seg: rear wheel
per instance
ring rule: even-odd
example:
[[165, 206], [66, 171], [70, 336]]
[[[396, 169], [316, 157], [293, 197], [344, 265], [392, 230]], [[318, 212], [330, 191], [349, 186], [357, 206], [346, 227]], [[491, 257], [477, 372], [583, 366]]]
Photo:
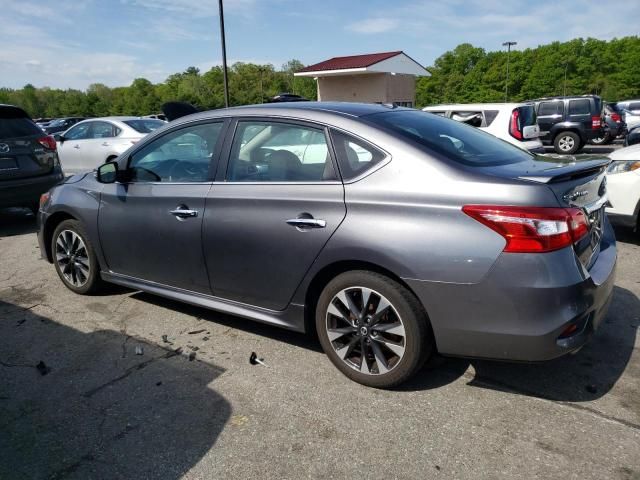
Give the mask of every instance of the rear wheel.
[[51, 247], [54, 266], [59, 276], [67, 288], [79, 294], [89, 294], [98, 291], [103, 285], [99, 272], [99, 267], [95, 252], [80, 222], [73, 220], [65, 220], [58, 225], [53, 233]]
[[316, 311], [316, 326], [319, 338], [324, 351], [335, 366], [350, 379], [367, 386], [379, 388], [389, 388], [404, 382], [419, 370], [434, 349], [434, 343], [427, 317], [419, 301], [404, 287], [388, 277], [369, 271], [353, 271], [340, 274], [327, 285], [320, 296]]
[[613, 140], [613, 139], [609, 133], [606, 133], [601, 136], [596, 138], [592, 138], [591, 143], [594, 145], [606, 145], [610, 144]]
[[557, 153], [562, 154], [573, 154], [577, 152], [581, 147], [581, 141], [579, 135], [573, 132], [569, 131], [559, 133], [554, 140], [554, 148]]

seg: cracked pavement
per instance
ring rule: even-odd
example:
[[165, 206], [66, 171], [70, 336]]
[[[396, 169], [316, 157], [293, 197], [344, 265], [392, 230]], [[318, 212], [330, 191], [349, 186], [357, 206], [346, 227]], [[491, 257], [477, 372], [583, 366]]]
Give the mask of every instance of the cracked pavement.
[[[640, 238], [629, 231], [619, 231], [619, 260], [615, 296], [608, 316], [591, 343], [575, 355], [536, 365], [434, 358], [414, 381], [393, 392], [369, 389], [347, 380], [328, 362], [315, 341], [304, 336], [118, 287], [101, 296], [77, 296], [63, 287], [52, 266], [39, 258], [33, 217], [21, 210], [0, 210], [0, 479], [211, 478], [487, 478], [640, 479], [640, 360], [638, 336], [640, 321]], [[264, 358], [269, 368], [248, 364], [252, 350]], [[36, 366], [41, 360], [49, 371], [44, 376]]]

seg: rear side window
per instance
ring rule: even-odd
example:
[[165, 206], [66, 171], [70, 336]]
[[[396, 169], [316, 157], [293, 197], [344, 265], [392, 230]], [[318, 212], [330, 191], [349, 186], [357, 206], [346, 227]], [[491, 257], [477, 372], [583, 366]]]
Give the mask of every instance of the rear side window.
[[499, 112], [498, 110], [486, 110], [484, 111], [485, 119], [485, 126], [487, 127], [491, 125], [497, 116]]
[[555, 102], [541, 102], [538, 109], [538, 116], [562, 115], [564, 112], [564, 104], [560, 100]]
[[88, 138], [100, 139], [98, 138], [107, 138], [116, 137], [120, 133], [120, 129], [114, 125], [108, 122], [92, 122], [91, 131]]
[[482, 112], [480, 111], [454, 111], [451, 115], [451, 119], [476, 127], [481, 127], [483, 119]]
[[587, 99], [581, 99], [577, 100], [569, 100], [569, 115], [587, 115], [591, 113], [590, 101]]
[[45, 135], [42, 131], [33, 121], [28, 118], [4, 118], [0, 117], [0, 139], [5, 139], [22, 137], [40, 134]]
[[365, 119], [389, 131], [396, 136], [426, 148], [428, 153], [437, 153], [452, 161], [469, 166], [476, 166], [480, 167], [511, 164], [531, 159], [531, 154], [521, 149], [499, 139], [483, 131], [464, 124], [421, 112], [417, 111], [399, 111], [367, 115]]
[[628, 106], [628, 110], [634, 111], [636, 110], [640, 110], [640, 102], [630, 102]]
[[351, 180], [359, 176], [384, 159], [386, 154], [364, 141], [353, 137], [342, 132], [332, 130], [331, 134], [335, 149], [341, 174], [345, 181]]

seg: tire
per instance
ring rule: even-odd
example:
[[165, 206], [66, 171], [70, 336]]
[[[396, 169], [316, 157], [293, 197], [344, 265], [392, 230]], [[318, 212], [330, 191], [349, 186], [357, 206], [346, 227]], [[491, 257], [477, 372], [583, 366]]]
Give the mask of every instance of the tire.
[[574, 154], [582, 147], [581, 142], [579, 135], [574, 132], [570, 131], [565, 131], [559, 133], [554, 139], [554, 150], [559, 154]]
[[[390, 388], [405, 382], [421, 368], [434, 350], [435, 344], [427, 316], [421, 304], [413, 294], [397, 282], [383, 275], [368, 271], [351, 271], [339, 275], [327, 284], [318, 300], [316, 310], [316, 328], [322, 348], [331, 361], [345, 376], [358, 383], [375, 388]], [[362, 302], [366, 296], [369, 314], [363, 316]]]
[[601, 137], [597, 138], [593, 138], [590, 142], [591, 144], [596, 145], [606, 145], [610, 144], [613, 140], [613, 139], [610, 134], [606, 133]]
[[51, 242], [51, 248], [54, 266], [60, 278], [67, 288], [76, 293], [84, 295], [95, 293], [105, 286], [100, 276], [100, 269], [94, 249], [81, 223], [76, 220], [65, 220], [58, 225], [54, 231]]

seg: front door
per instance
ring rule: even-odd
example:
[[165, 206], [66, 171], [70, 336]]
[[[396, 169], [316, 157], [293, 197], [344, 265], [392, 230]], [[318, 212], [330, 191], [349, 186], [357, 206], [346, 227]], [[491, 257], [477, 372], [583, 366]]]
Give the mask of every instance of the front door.
[[92, 122], [82, 122], [74, 126], [65, 132], [63, 141], [59, 142], [57, 146], [59, 158], [62, 166], [63, 171], [67, 174], [74, 174], [83, 171], [83, 156], [87, 154], [87, 145], [90, 140], [90, 133]]
[[215, 183], [208, 194], [203, 229], [204, 252], [214, 295], [231, 300], [280, 311], [286, 307], [304, 276], [324, 246], [345, 216], [344, 189], [336, 174], [333, 157], [329, 152], [326, 129], [315, 125], [283, 121], [239, 120], [230, 151], [225, 181]]
[[217, 163], [223, 122], [206, 122], [192, 125], [173, 130], [143, 145], [127, 159], [121, 159], [119, 167], [125, 171], [122, 183], [106, 184], [102, 192], [98, 221], [101, 244], [110, 272], [159, 283], [163, 285], [205, 293], [211, 293], [202, 250], [202, 223], [205, 212], [205, 201]]

